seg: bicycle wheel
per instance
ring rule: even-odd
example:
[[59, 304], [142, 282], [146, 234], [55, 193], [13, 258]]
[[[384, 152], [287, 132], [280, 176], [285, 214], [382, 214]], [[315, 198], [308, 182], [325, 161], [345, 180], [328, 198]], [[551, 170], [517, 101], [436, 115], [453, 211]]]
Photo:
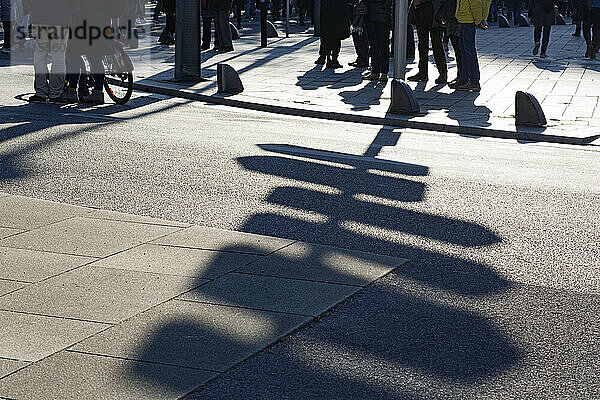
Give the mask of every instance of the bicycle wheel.
[[105, 77], [104, 86], [105, 89], [110, 98], [116, 103], [122, 105], [126, 104], [131, 98], [133, 90], [133, 75], [130, 71], [129, 73], [107, 73]]

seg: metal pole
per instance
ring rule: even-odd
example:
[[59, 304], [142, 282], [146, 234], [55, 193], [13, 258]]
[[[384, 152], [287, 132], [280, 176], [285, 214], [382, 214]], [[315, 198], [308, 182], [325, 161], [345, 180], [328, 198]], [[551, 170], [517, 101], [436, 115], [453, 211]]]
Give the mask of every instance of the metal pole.
[[286, 0], [286, 38], [290, 37], [289, 36], [289, 26], [290, 8], [290, 0]]
[[200, 23], [200, 0], [176, 0], [176, 23], [175, 28], [176, 32], [175, 55], [175, 79], [196, 81], [200, 79], [201, 66], [200, 47], [201, 28]]
[[395, 0], [394, 43], [394, 64], [393, 69], [394, 79], [399, 80], [404, 80], [406, 72], [406, 57], [407, 43], [408, 21], [408, 7], [407, 0]]
[[261, 47], [267, 47], [267, 5], [266, 0], [261, 0], [259, 1], [260, 13], [260, 21], [261, 41]]

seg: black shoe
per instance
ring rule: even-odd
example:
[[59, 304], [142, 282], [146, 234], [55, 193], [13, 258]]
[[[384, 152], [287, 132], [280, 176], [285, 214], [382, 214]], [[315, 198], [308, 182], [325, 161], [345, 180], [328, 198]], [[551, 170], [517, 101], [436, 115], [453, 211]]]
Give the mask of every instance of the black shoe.
[[357, 68], [365, 68], [369, 66], [368, 62], [363, 61], [359, 60], [349, 63], [349, 65], [350, 66]]
[[590, 58], [592, 54], [593, 49], [589, 46], [588, 46], [586, 50], [586, 52], [584, 56], [584, 58]]
[[367, 75], [362, 77], [362, 80], [367, 80], [372, 81], [379, 80], [379, 79], [381, 75], [382, 74], [376, 73], [371, 72], [371, 73]]
[[447, 74], [440, 74], [440, 75], [435, 81], [436, 84], [446, 84], [447, 82]]
[[590, 54], [590, 59], [593, 60], [597, 59], [597, 56], [596, 51], [592, 51], [591, 56]]
[[579, 37], [581, 36], [580, 32], [576, 32], [571, 35], [574, 37]]
[[46, 102], [46, 98], [41, 96], [35, 95], [32, 96], [28, 98], [28, 102], [32, 103], [45, 104]]
[[326, 57], [324, 56], [319, 56], [317, 60], [316, 59], [315, 64], [320, 65], [324, 65], [326, 61]]
[[411, 76], [407, 78], [408, 81], [417, 82], [424, 82], [428, 81], [428, 76], [420, 73], [416, 73], [418, 74]]
[[210, 49], [210, 44], [202, 44], [201, 49], [202, 50], [206, 50]]
[[216, 49], [219, 53], [229, 52], [234, 51], [234, 48], [231, 46], [227, 47], [220, 47]]
[[327, 64], [326, 68], [335, 69], [343, 68], [343, 66], [339, 63], [337, 59], [333, 59], [328, 63]]
[[66, 99], [61, 95], [61, 96], [54, 98], [49, 97], [48, 102], [51, 104], [56, 104], [63, 105], [68, 103]]

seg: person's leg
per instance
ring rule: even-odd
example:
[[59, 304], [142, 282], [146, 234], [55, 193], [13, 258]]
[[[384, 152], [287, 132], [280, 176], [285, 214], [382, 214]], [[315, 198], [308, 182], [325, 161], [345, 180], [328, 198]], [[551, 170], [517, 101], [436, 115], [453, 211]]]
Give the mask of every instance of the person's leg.
[[94, 78], [94, 89], [97, 90], [102, 91], [105, 77], [104, 71], [104, 67], [102, 61], [102, 57], [98, 56], [89, 56], [88, 60], [90, 64], [90, 68]]
[[541, 53], [545, 55], [549, 44], [551, 25], [547, 25], [543, 27], [543, 38], [542, 40]]
[[60, 33], [58, 37], [54, 38], [50, 41], [50, 54], [52, 58], [52, 65], [49, 77], [49, 88], [48, 99], [54, 99], [59, 98], [62, 94], [64, 90], [66, 71], [66, 51], [68, 36], [68, 28], [62, 28], [64, 32]]
[[381, 73], [387, 75], [389, 74], [390, 55], [389, 36], [390, 38], [391, 25], [387, 24], [379, 24], [380, 35], [380, 39], [382, 46], [379, 53], [380, 59], [379, 61], [380, 65], [380, 69]]
[[438, 83], [445, 83], [447, 79], [447, 63], [444, 49], [442, 41], [442, 28], [431, 28], [431, 35], [432, 45], [435, 63], [439, 73]]
[[66, 59], [66, 79], [68, 83], [68, 87], [73, 89], [77, 89], [80, 77], [82, 63], [83, 61], [80, 54], [75, 52], [71, 51], [67, 47]]
[[331, 47], [332, 61], [333, 63], [337, 63], [339, 64], [338, 58], [341, 50], [341, 40], [337, 39], [336, 40], [332, 40]]
[[475, 24], [461, 24], [461, 36], [463, 59], [463, 73], [461, 81], [462, 82], [476, 83], [474, 81], [476, 76], [475, 65], [476, 54], [474, 51], [475, 47], [474, 38]]
[[456, 64], [457, 64], [457, 79], [458, 81], [458, 77], [461, 75], [462, 67], [462, 54], [460, 46], [460, 42], [459, 35], [451, 34], [450, 36], [450, 40], [454, 51]]
[[419, 55], [418, 68], [418, 74], [425, 79], [428, 75], [429, 43], [429, 32], [430, 26], [426, 23], [427, 17], [424, 5], [422, 5], [414, 12], [416, 13], [417, 23], [418, 51]]
[[521, 0], [512, 0], [514, 1], [513, 10], [514, 14], [513, 18], [514, 17], [513, 21], [515, 26], [518, 26], [519, 24], [519, 17], [521, 13], [521, 8], [522, 8], [521, 4]]
[[378, 39], [376, 31], [377, 24], [372, 22], [368, 22], [367, 25], [367, 39], [369, 43], [369, 53], [371, 60], [371, 74], [380, 74], [379, 68], [378, 59], [378, 46], [377, 39]]
[[536, 25], [534, 27], [534, 43], [540, 43], [540, 41], [542, 33], [542, 26]]
[[35, 74], [34, 83], [35, 95], [42, 98], [47, 98], [49, 93], [48, 80], [48, 76], [49, 72], [47, 67], [48, 55], [50, 48], [50, 41], [47, 36], [47, 31], [43, 31], [44, 27], [33, 26], [35, 39], [34, 48], [34, 57], [33, 61], [34, 65], [34, 76]]
[[217, 34], [219, 43], [219, 49], [229, 50], [233, 50], [232, 35], [229, 26], [229, 12], [224, 10], [222, 11], [215, 11], [215, 30]]
[[468, 24], [467, 28], [468, 32], [467, 37], [468, 42], [466, 42], [467, 47], [469, 47], [470, 57], [469, 78], [469, 82], [475, 85], [479, 85], [480, 81], [480, 72], [479, 68], [477, 52], [476, 47], [476, 28], [474, 24]]
[[212, 18], [203, 16], [202, 19], [202, 44], [201, 44], [203, 49], [207, 49], [210, 48], [211, 36], [211, 22]]

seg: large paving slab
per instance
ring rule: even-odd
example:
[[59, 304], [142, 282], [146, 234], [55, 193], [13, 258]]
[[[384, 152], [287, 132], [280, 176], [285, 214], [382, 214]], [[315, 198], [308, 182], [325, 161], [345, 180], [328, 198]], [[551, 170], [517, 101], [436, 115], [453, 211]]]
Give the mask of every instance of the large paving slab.
[[334, 306], [361, 289], [361, 287], [265, 276], [235, 273], [231, 273], [202, 286], [179, 297], [186, 300], [217, 304], [252, 308], [262, 310], [317, 316]]
[[364, 286], [385, 275], [409, 260], [349, 250], [340, 249], [298, 242], [286, 247], [251, 264], [242, 268], [238, 271], [256, 274], [343, 284]]
[[0, 279], [9, 279], [26, 282], [37, 282], [85, 264], [95, 260], [96, 258], [76, 256], [23, 249], [18, 249], [6, 247], [0, 247]]
[[28, 284], [21, 282], [17, 282], [9, 280], [0, 279], [0, 296], [2, 296], [22, 288], [26, 286]]
[[12, 195], [10, 196], [0, 197], [0, 226], [16, 228], [26, 230], [46, 225], [73, 217], [88, 214], [92, 209], [25, 197]]
[[86, 266], [29, 286], [0, 298], [0, 309], [80, 319], [99, 322], [114, 323], [121, 321], [193, 288], [194, 283], [189, 278], [104, 268]]
[[270, 312], [176, 300], [172, 300], [105, 331], [74, 346], [74, 350], [90, 353], [183, 366], [223, 371], [261, 350], [310, 320], [310, 317]]
[[36, 361], [57, 352], [110, 326], [110, 325], [68, 319], [5, 311], [0, 311], [0, 357], [25, 361]]
[[247, 233], [231, 231], [227, 231], [214, 228], [194, 226], [153, 241], [153, 243], [157, 244], [188, 247], [209, 250], [215, 250], [239, 252], [262, 255], [271, 253], [284, 247], [294, 242], [293, 240], [279, 238]]
[[206, 371], [125, 360], [70, 352], [60, 352], [0, 380], [0, 396], [16, 400], [44, 399], [49, 400], [154, 400], [177, 399], [213, 377], [215, 373]]
[[145, 272], [160, 273], [207, 279], [213, 279], [256, 260], [259, 256], [247, 254], [223, 252], [149, 244], [145, 244], [98, 261], [92, 265], [96, 266]]
[[1, 378], [15, 371], [28, 365], [29, 363], [27, 362], [15, 360], [7, 359], [0, 358], [0, 378]]
[[69, 254], [96, 257], [104, 257], [129, 248], [142, 243], [176, 231], [181, 228], [135, 223], [98, 219], [77, 217], [71, 219], [22, 233], [0, 241], [0, 246], [4, 246]]

